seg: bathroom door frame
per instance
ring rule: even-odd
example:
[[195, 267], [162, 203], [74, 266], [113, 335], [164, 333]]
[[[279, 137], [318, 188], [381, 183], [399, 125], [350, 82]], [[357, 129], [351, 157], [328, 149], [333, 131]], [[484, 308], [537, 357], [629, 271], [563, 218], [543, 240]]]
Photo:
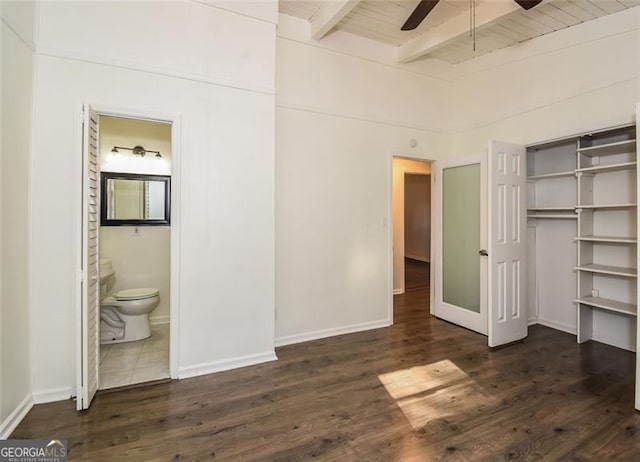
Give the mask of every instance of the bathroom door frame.
[[171, 179], [171, 215], [170, 238], [170, 347], [169, 362], [170, 378], [178, 379], [179, 337], [179, 304], [180, 258], [181, 184], [181, 115], [134, 108], [126, 108], [98, 103], [85, 103], [80, 106], [78, 111], [77, 132], [77, 152], [75, 166], [76, 172], [74, 213], [76, 252], [74, 261], [77, 276], [74, 289], [76, 310], [75, 319], [75, 354], [74, 363], [76, 367], [76, 396], [81, 397], [80, 391], [82, 384], [82, 358], [84, 353], [82, 338], [82, 291], [80, 282], [82, 273], [82, 207], [84, 196], [82, 185], [84, 172], [82, 166], [87, 154], [83, 148], [82, 135], [83, 107], [88, 106], [100, 116], [108, 116], [167, 123], [171, 124], [172, 170]]

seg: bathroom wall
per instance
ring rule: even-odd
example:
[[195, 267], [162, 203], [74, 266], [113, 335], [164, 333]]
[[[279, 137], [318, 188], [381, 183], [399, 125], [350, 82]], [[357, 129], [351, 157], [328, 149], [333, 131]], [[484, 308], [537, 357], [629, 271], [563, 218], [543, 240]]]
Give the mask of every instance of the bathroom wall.
[[115, 226], [115, 227], [100, 227], [100, 258], [111, 258], [116, 274], [115, 283], [111, 289], [111, 293], [122, 289], [140, 287], [153, 287], [159, 289], [160, 305], [151, 313], [150, 317], [153, 324], [169, 322], [170, 292], [170, 235], [169, 228], [152, 226], [144, 227]]
[[[100, 242], [100, 258], [110, 258], [116, 271], [115, 281], [111, 292], [134, 287], [153, 287], [159, 289], [160, 304], [150, 315], [152, 323], [169, 323], [170, 291], [170, 226], [101, 226], [99, 238]], [[99, 146], [101, 171], [158, 174], [166, 175], [171, 173], [171, 124], [132, 119], [101, 116], [100, 121], [100, 135]], [[149, 150], [160, 151], [162, 158], [157, 158], [151, 153], [144, 157], [134, 156], [130, 151], [122, 150], [118, 153], [112, 153], [111, 149], [115, 146], [133, 147], [139, 145]]]
[[[171, 140], [171, 125], [167, 123], [117, 117], [100, 116], [100, 138], [99, 142], [100, 160], [100, 171], [135, 173], [167, 175], [171, 174], [172, 151]], [[159, 151], [162, 157], [158, 158], [153, 154], [148, 154], [144, 157], [134, 156], [129, 150], [121, 150], [117, 153], [110, 152], [114, 146], [132, 147], [140, 145], [148, 150]]]
[[[0, 131], [1, 136], [0, 151], [0, 439], [7, 438], [14, 427], [31, 407], [31, 357], [29, 319], [29, 290], [30, 252], [28, 247], [30, 231], [30, 189], [32, 90], [34, 66], [34, 2], [19, 2], [1, 1], [0, 6], [0, 78], [1, 82], [0, 101], [1, 118]], [[49, 271], [55, 271], [54, 267], [49, 267]]]

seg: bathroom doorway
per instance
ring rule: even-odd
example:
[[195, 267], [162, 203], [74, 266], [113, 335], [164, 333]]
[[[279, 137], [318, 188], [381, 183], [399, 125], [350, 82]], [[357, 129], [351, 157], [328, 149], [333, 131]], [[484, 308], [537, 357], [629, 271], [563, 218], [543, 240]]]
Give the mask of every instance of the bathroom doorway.
[[81, 226], [82, 244], [80, 266], [83, 275], [79, 289], [78, 398], [77, 409], [87, 409], [96, 391], [167, 380], [176, 376], [176, 330], [173, 325], [177, 307], [175, 290], [177, 218], [177, 149], [173, 142], [177, 129], [173, 118], [138, 116], [86, 107], [83, 128], [82, 213]]
[[[168, 123], [108, 116], [99, 116], [99, 160], [101, 180], [101, 212], [101, 220], [99, 232], [100, 275], [110, 275], [101, 286], [100, 361], [100, 390], [169, 378], [170, 274], [170, 219], [160, 223], [153, 217], [160, 217], [165, 208], [165, 199], [170, 192], [171, 162], [171, 127]], [[147, 320], [125, 319], [117, 304], [138, 303], [151, 299], [148, 316], [150, 331], [145, 330], [130, 337], [129, 333], [139, 327], [134, 324]], [[137, 289], [142, 298], [135, 300], [119, 300], [125, 292], [131, 295], [131, 289]], [[114, 306], [108, 306], [111, 299]]]

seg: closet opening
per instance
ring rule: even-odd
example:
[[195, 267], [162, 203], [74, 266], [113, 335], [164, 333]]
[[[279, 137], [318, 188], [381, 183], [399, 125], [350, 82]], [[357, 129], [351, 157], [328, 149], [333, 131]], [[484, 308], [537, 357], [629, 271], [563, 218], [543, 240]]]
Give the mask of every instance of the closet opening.
[[637, 152], [634, 126], [624, 126], [530, 146], [527, 153], [528, 173], [528, 269], [529, 277], [527, 291], [530, 324], [537, 323], [575, 335], [579, 344], [593, 340], [631, 351], [636, 350], [637, 297]]

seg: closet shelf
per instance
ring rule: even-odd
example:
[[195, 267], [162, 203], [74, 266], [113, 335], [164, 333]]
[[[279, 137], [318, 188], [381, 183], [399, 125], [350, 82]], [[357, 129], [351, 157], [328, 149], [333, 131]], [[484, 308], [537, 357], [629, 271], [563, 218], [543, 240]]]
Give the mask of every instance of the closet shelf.
[[528, 214], [527, 217], [529, 219], [577, 219], [577, 215], [573, 214], [569, 215], [570, 214]]
[[635, 316], [637, 315], [637, 307], [635, 304], [627, 303], [605, 298], [587, 296], [575, 299], [575, 303], [585, 304], [605, 310]]
[[638, 239], [634, 237], [627, 237], [605, 236], [597, 236], [591, 235], [589, 236], [580, 236], [576, 237], [576, 240], [581, 241], [598, 242], [613, 243], [636, 244]]
[[549, 212], [573, 211], [575, 208], [575, 206], [569, 206], [567, 207], [564, 206], [560, 207], [529, 207], [526, 209], [530, 211]]
[[534, 180], [549, 179], [565, 177], [571, 177], [575, 176], [575, 170], [564, 172], [559, 172], [547, 174], [533, 175], [528, 177], [527, 179], [530, 180]]
[[623, 163], [607, 165], [601, 165], [592, 167], [582, 168], [577, 169], [576, 172], [581, 173], [602, 173], [620, 171], [629, 170], [637, 167], [637, 162], [627, 162]]
[[636, 149], [635, 148], [636, 141], [635, 139], [629, 140], [593, 146], [580, 148], [576, 152], [589, 156], [603, 156], [627, 153]]
[[598, 209], [613, 209], [632, 208], [638, 205], [634, 203], [624, 203], [622, 204], [606, 204], [592, 205], [594, 204], [588, 205], [576, 205], [575, 208], [578, 209], [589, 209], [593, 210]]
[[615, 276], [630, 277], [637, 277], [637, 269], [635, 268], [619, 267], [615, 266], [592, 264], [584, 264], [586, 265], [577, 266], [575, 269], [579, 271], [589, 272], [594, 273], [611, 275]]

